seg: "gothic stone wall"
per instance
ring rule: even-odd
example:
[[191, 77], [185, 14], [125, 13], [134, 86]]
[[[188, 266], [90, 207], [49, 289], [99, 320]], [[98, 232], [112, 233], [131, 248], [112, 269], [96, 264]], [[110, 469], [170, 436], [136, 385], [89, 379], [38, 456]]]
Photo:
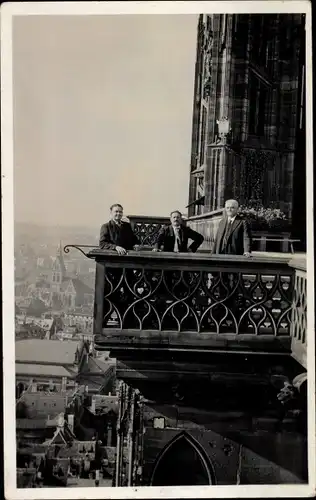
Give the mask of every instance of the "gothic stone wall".
[[[144, 407], [144, 418], [145, 426], [143, 460], [143, 485], [149, 485], [157, 459], [165, 447], [177, 436], [184, 432], [196, 441], [204, 451], [213, 467], [216, 484], [235, 485], [239, 479], [241, 484], [279, 484], [300, 483], [306, 481], [306, 443], [303, 437], [291, 431], [275, 432], [273, 422], [265, 421], [265, 430], [260, 430], [260, 421], [254, 419], [250, 421], [242, 417], [237, 416], [229, 422], [221, 420], [215, 421], [207, 412], [203, 415], [193, 408], [184, 410], [179, 407], [165, 405], [161, 406], [152, 405]], [[154, 420], [158, 417], [164, 417], [164, 428], [154, 428]]]

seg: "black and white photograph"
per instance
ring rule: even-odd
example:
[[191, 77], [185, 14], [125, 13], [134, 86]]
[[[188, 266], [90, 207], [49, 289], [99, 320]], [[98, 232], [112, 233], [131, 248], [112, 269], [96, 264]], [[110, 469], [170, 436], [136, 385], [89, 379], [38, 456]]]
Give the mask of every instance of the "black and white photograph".
[[138, 2], [7, 3], [1, 15], [2, 113], [2, 217], [5, 486], [7, 499], [104, 498], [177, 498], [311, 496], [315, 491], [315, 362], [314, 295], [311, 10], [310, 2], [232, 2]]

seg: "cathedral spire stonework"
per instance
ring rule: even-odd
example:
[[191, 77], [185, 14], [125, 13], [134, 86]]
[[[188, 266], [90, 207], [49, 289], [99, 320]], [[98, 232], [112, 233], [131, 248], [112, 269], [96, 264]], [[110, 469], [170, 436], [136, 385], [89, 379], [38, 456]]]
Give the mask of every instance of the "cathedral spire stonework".
[[51, 292], [57, 294], [61, 293], [61, 287], [63, 282], [66, 278], [66, 269], [64, 261], [61, 241], [57, 248], [56, 256], [53, 263], [52, 269], [51, 288]]
[[61, 281], [63, 281], [66, 277], [66, 267], [64, 261], [63, 252], [63, 248], [61, 240], [60, 241], [58, 247], [57, 246], [56, 263], [58, 260], [59, 264], [59, 268], [61, 275]]

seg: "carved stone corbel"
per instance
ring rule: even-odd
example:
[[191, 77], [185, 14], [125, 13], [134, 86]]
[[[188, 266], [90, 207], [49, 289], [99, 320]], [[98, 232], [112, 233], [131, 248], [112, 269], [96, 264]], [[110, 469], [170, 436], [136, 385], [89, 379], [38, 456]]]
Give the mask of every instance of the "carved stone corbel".
[[277, 399], [283, 408], [281, 419], [281, 424], [285, 417], [295, 418], [299, 430], [304, 433], [306, 433], [307, 407], [307, 373], [302, 373], [293, 379], [293, 381], [285, 380], [277, 395]]

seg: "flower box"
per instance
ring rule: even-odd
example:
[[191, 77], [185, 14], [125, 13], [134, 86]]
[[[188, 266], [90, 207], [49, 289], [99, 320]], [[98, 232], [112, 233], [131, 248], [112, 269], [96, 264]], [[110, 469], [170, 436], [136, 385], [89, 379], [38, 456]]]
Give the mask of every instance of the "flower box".
[[276, 232], [278, 233], [290, 230], [289, 222], [284, 213], [280, 209], [272, 208], [271, 207], [267, 208], [257, 204], [258, 205], [242, 206], [240, 208], [240, 214], [244, 216], [248, 221], [253, 232], [254, 231], [261, 231]]

